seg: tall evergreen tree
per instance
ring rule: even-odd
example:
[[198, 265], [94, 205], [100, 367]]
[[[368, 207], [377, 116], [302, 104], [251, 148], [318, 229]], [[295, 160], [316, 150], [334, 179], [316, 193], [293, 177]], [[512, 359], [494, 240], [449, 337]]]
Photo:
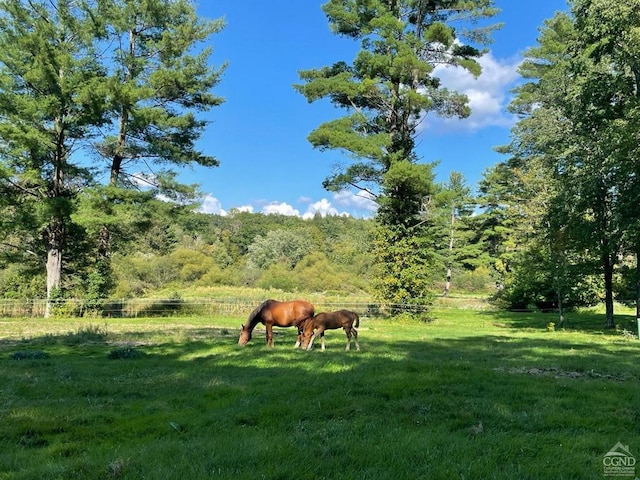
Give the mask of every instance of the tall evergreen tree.
[[[102, 80], [105, 73], [92, 48], [96, 26], [84, 3], [70, 0], [35, 1], [6, 0], [1, 3], [0, 29], [0, 186], [4, 207], [2, 227], [14, 233], [24, 232], [17, 248], [29, 250], [44, 260], [46, 267], [46, 293], [49, 300], [61, 289], [64, 260], [72, 240], [77, 240], [76, 227], [71, 220], [76, 194], [91, 181], [91, 173], [75, 153], [103, 121], [106, 93]], [[47, 303], [47, 315], [51, 312]]]
[[104, 159], [109, 183], [91, 196], [88, 206], [103, 212], [93, 223], [89, 214], [84, 216], [86, 224], [97, 240], [96, 269], [107, 269], [113, 239], [126, 233], [126, 224], [131, 223], [143, 228], [146, 223], [143, 214], [150, 215], [155, 204], [148, 201], [158, 194], [178, 202], [177, 206], [192, 201], [197, 193], [196, 185], [182, 185], [176, 181], [176, 169], [187, 165], [218, 166], [218, 160], [198, 150], [195, 146], [207, 123], [195, 115], [223, 102], [211, 90], [220, 80], [225, 67], [213, 68], [208, 63], [212, 48], [197, 48], [209, 37], [223, 28], [223, 21], [199, 18], [192, 0], [154, 0], [142, 2], [135, 0], [99, 0], [96, 13], [102, 22], [100, 45], [104, 46], [102, 62], [108, 69], [109, 102], [108, 109], [110, 123], [101, 130], [105, 134], [95, 145], [100, 158]]
[[[119, 0], [8, 0], [0, 3], [0, 184], [5, 220], [0, 221], [2, 229], [23, 238], [19, 245], [46, 264], [48, 299], [61, 290], [65, 263], [76, 246], [87, 249], [86, 236], [94, 237], [96, 257], [90, 290], [106, 289], [112, 229], [129, 225], [144, 226], [156, 203], [149, 201], [160, 193], [182, 205], [194, 195], [197, 187], [178, 184], [175, 169], [187, 165], [215, 166], [217, 161], [194, 147], [206, 124], [195, 115], [222, 102], [209, 91], [219, 81], [223, 68], [215, 69], [207, 65], [210, 49], [198, 50], [199, 44], [223, 26], [222, 21], [205, 21], [196, 17], [194, 4], [186, 0], [155, 1]], [[106, 163], [107, 185], [98, 188], [105, 164], [91, 163], [90, 151], [97, 152]], [[137, 193], [140, 182], [146, 182], [152, 188]], [[83, 200], [83, 209], [78, 212], [79, 198]]]
[[[586, 197], [584, 188], [588, 183], [581, 180], [588, 178], [579, 163], [581, 145], [590, 140], [582, 137], [577, 126], [580, 120], [576, 116], [567, 113], [575, 87], [576, 75], [569, 74], [576, 65], [572, 51], [576, 37], [573, 19], [565, 13], [560, 13], [546, 21], [539, 38], [539, 45], [527, 51], [520, 72], [527, 82], [515, 90], [517, 94], [509, 109], [523, 118], [513, 130], [511, 145], [498, 150], [513, 157], [499, 166], [511, 179], [510, 187], [503, 190], [502, 198], [518, 209], [520, 219], [512, 223], [524, 233], [515, 244], [520, 247], [512, 252], [511, 270], [503, 295], [512, 302], [555, 304], [559, 310], [559, 323], [563, 322], [563, 305], [568, 301], [575, 303], [590, 301], [580, 287], [579, 278], [589, 274], [592, 258], [585, 254], [595, 248], [585, 248], [585, 242], [594, 239], [594, 233], [586, 234], [590, 227], [584, 215]], [[583, 266], [578, 273], [576, 267], [580, 262]]]
[[[478, 76], [480, 68], [476, 60], [482, 52], [469, 44], [464, 45], [458, 40], [467, 39], [477, 45], [487, 44], [492, 27], [479, 27], [475, 21], [493, 16], [497, 11], [490, 0], [457, 1], [405, 0], [391, 1], [331, 0], [322, 7], [335, 33], [361, 41], [361, 48], [353, 62], [338, 61], [331, 66], [299, 72], [304, 83], [294, 87], [311, 102], [327, 97], [336, 106], [349, 112], [344, 117], [322, 124], [308, 136], [314, 148], [343, 150], [358, 160], [328, 177], [323, 185], [330, 190], [354, 188], [376, 198], [380, 206], [378, 213], [379, 230], [378, 259], [383, 272], [381, 295], [389, 301], [422, 297], [425, 293], [422, 287], [430, 261], [423, 247], [426, 225], [420, 218], [432, 192], [431, 171], [428, 165], [420, 164], [414, 147], [420, 121], [429, 114], [447, 117], [465, 117], [470, 113], [466, 97], [443, 87], [434, 72], [437, 65], [459, 66]], [[413, 273], [404, 278], [393, 263], [402, 256]], [[461, 28], [453, 28], [458, 21]]]
[[474, 210], [475, 200], [472, 196], [471, 189], [467, 186], [463, 174], [455, 171], [450, 173], [449, 180], [442, 187], [436, 196], [436, 207], [435, 224], [436, 234], [438, 238], [436, 247], [445, 270], [445, 280], [443, 292], [443, 296], [448, 296], [452, 283], [454, 269], [459, 269], [465, 264], [471, 266], [470, 262], [474, 262], [473, 258], [479, 256], [479, 251], [475, 250], [469, 242], [470, 238], [467, 222]]
[[[112, 129], [98, 145], [98, 152], [107, 160], [110, 187], [129, 186], [146, 179], [153, 185], [161, 185], [160, 176], [162, 170], [149, 172], [148, 165], [176, 167], [188, 165], [218, 166], [216, 159], [198, 150], [195, 144], [207, 123], [197, 118], [195, 113], [209, 110], [223, 101], [210, 91], [220, 80], [224, 66], [217, 69], [208, 66], [211, 48], [197, 48], [213, 34], [218, 32], [225, 26], [222, 20], [206, 20], [197, 16], [194, 3], [190, 0], [151, 0], [143, 2], [131, 0], [100, 0], [98, 13], [104, 22], [103, 43], [106, 48], [103, 60], [110, 68], [110, 112], [112, 120]], [[176, 187], [169, 174], [164, 181], [170, 186]]]

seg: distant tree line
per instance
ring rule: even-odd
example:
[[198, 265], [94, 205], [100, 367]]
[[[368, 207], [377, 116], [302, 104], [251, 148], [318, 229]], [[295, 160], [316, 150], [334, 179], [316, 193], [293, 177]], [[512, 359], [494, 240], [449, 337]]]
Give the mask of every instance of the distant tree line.
[[[152, 295], [160, 291], [188, 291], [226, 285], [279, 289], [285, 291], [372, 294], [375, 270], [373, 249], [375, 220], [340, 216], [317, 216], [311, 219], [235, 211], [225, 216], [193, 212], [191, 208], [158, 201], [144, 228], [129, 227], [112, 246], [110, 269], [98, 273], [91, 263], [69, 260], [61, 291], [62, 296], [70, 298], [120, 298]], [[471, 232], [472, 218], [470, 210], [456, 220], [453, 249], [451, 243], [450, 203], [444, 202], [434, 213], [428, 224], [430, 251], [434, 258], [429, 279], [429, 294], [443, 293], [447, 268], [453, 269], [453, 291], [491, 293], [494, 282], [489, 266], [480, 250], [482, 244], [472, 245], [480, 237]], [[11, 248], [4, 246], [0, 274], [0, 295], [4, 298], [42, 298], [46, 280], [37, 256], [10, 256]], [[93, 258], [96, 246], [86, 242], [84, 251], [76, 250], [78, 258]], [[449, 199], [443, 190], [442, 199]]]

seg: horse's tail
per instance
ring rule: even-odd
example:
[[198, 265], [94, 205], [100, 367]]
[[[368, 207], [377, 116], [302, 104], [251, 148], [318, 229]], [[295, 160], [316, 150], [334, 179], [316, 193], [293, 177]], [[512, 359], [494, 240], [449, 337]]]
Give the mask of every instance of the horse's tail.
[[353, 312], [355, 318], [354, 320], [353, 327], [355, 327], [355, 328], [359, 327], [359, 315], [355, 312]]

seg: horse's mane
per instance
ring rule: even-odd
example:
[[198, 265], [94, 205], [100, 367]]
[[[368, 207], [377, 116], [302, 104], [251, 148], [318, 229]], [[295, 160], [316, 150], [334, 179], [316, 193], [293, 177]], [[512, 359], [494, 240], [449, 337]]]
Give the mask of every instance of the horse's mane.
[[261, 316], [262, 310], [273, 300], [265, 300], [254, 309], [249, 315], [247, 323], [247, 327], [251, 329], [257, 324], [260, 319], [260, 314]]

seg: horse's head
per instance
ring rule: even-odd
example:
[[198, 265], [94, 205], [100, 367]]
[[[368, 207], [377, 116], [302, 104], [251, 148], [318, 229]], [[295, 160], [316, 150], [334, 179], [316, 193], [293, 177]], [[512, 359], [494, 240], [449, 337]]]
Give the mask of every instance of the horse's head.
[[253, 332], [244, 325], [243, 324], [238, 342], [239, 347], [240, 346], [244, 346], [248, 343], [251, 338]]
[[313, 319], [309, 319], [302, 323], [298, 328], [298, 333], [300, 338], [301, 344], [301, 349], [306, 349], [311, 341], [311, 338], [314, 332], [314, 328]]

